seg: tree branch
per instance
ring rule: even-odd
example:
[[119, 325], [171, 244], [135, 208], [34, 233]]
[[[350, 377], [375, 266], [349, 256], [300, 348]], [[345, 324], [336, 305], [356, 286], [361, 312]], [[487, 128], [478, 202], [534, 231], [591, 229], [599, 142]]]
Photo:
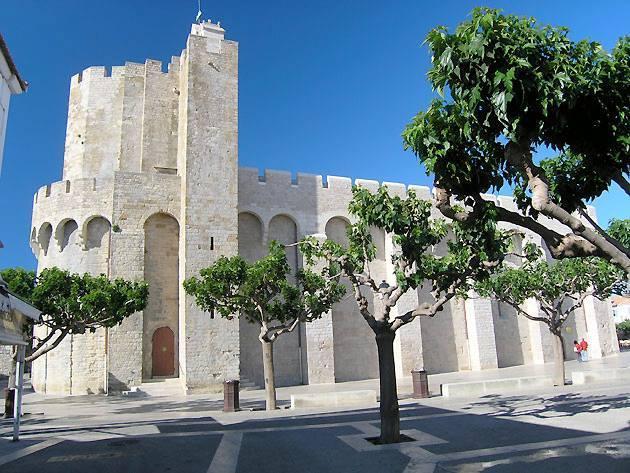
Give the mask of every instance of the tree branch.
[[355, 299], [358, 305], [359, 311], [370, 327], [374, 330], [376, 329], [376, 321], [373, 315], [369, 311], [369, 307], [368, 302], [364, 295], [360, 292], [360, 284], [357, 279], [355, 274], [349, 273], [351, 274], [346, 273], [344, 269], [344, 272], [350, 281], [353, 287]]
[[50, 351], [58, 346], [61, 342], [66, 336], [70, 332], [66, 328], [64, 331], [63, 329], [56, 340], [53, 343], [46, 346], [40, 345], [37, 348], [31, 355], [25, 358], [25, 362], [31, 362]]
[[37, 347], [45, 345], [53, 336], [54, 336], [57, 329], [54, 329], [49, 332], [47, 336], [42, 339], [40, 339], [34, 336], [33, 335], [32, 340], [37, 340]]
[[530, 320], [544, 323], [549, 325], [549, 319], [544, 317], [533, 316], [523, 309], [520, 303], [517, 302], [502, 294], [494, 293], [495, 298], [502, 302], [506, 303], [509, 305], [519, 314]]
[[620, 171], [613, 175], [613, 181], [616, 182], [627, 195], [630, 195], [630, 182], [624, 177], [622, 172]]
[[506, 148], [506, 158], [509, 163], [521, 172], [528, 182], [528, 186], [532, 193], [532, 207], [540, 213], [569, 227], [574, 234], [583, 238], [599, 249], [601, 254], [579, 255], [573, 256], [601, 256], [616, 263], [626, 271], [630, 273], [630, 257], [597, 232], [585, 226], [582, 221], [552, 201], [549, 194], [549, 184], [543, 170], [533, 162], [531, 150], [529, 144], [525, 145], [514, 142], [509, 142]]
[[474, 216], [473, 213], [465, 211], [456, 211], [452, 206], [450, 202], [451, 194], [447, 189], [440, 187], [436, 182], [434, 190], [435, 194], [436, 206], [444, 216], [453, 220], [460, 222], [467, 222]]
[[454, 288], [451, 288], [450, 290], [432, 304], [426, 303], [421, 304], [415, 309], [404, 314], [397, 316], [392, 323], [390, 327], [391, 331], [396, 331], [401, 327], [413, 321], [416, 317], [423, 316], [427, 316], [432, 317], [438, 312], [442, 310], [444, 305], [456, 295]]
[[586, 291], [582, 293], [578, 298], [573, 298], [576, 302], [567, 310], [562, 313], [561, 318], [561, 323], [563, 323], [573, 311], [579, 308], [583, 305], [585, 299], [589, 296], [594, 295], [595, 291]]
[[579, 209], [580, 215], [596, 229], [607, 241], [613, 245], [619, 250], [630, 256], [627, 249], [623, 247], [621, 243], [612, 237], [596, 223], [584, 209]]
[[275, 341], [278, 337], [280, 335], [284, 333], [288, 333], [293, 331], [298, 324], [299, 324], [300, 320], [299, 318], [295, 318], [291, 324], [287, 326], [282, 326], [274, 327], [269, 331], [274, 330], [274, 332], [268, 337], [271, 342]]

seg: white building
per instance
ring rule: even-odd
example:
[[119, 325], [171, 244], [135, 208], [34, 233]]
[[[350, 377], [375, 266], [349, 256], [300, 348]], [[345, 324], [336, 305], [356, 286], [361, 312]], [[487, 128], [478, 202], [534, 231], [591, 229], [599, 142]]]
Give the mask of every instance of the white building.
[[612, 300], [612, 305], [615, 325], [626, 320], [630, 320], [630, 297], [626, 296], [615, 296]]
[[11, 95], [19, 94], [26, 91], [28, 84], [21, 78], [2, 35], [0, 33], [0, 175], [2, 168], [4, 141], [8, 116], [9, 104]]

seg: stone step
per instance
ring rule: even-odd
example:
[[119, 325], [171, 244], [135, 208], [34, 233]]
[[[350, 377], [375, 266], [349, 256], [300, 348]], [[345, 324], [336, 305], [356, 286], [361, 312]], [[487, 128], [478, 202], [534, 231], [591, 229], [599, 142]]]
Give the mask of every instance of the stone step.
[[526, 389], [536, 389], [553, 387], [554, 383], [552, 377], [548, 376], [507, 378], [473, 381], [446, 383], [440, 385], [442, 397], [474, 397], [482, 395], [495, 394], [499, 394]]
[[239, 385], [240, 391], [249, 391], [258, 390], [262, 389], [262, 388], [252, 381], [245, 377], [241, 377]]
[[328, 407], [335, 408], [345, 406], [358, 406], [373, 407], [377, 402], [376, 390], [358, 390], [354, 391], [347, 391], [329, 392], [302, 394], [291, 394], [291, 409], [321, 407]]
[[137, 389], [141, 394], [155, 397], [160, 396], [176, 396], [185, 394], [182, 386], [180, 378], [166, 378], [164, 379], [153, 379], [144, 381]]
[[630, 375], [630, 368], [626, 367], [627, 368], [607, 368], [588, 371], [574, 371], [571, 375], [573, 385], [577, 385], [616, 381], [627, 380]]

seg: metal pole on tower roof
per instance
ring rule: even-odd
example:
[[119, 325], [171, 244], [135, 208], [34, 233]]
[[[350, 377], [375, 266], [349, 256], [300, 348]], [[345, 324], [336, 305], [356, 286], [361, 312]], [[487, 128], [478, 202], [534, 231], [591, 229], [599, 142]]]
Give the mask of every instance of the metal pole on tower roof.
[[199, 24], [202, 22], [202, 15], [201, 4], [201, 0], [198, 0], [198, 10], [195, 22]]

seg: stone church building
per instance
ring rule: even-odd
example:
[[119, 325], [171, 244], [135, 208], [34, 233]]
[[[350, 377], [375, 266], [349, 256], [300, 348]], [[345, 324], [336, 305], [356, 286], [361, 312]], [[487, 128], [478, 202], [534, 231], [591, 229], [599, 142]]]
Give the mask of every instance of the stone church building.
[[[151, 60], [114, 67], [91, 67], [71, 78], [63, 174], [63, 180], [41, 188], [34, 197], [31, 242], [40, 270], [54, 265], [74, 271], [147, 281], [151, 287], [148, 307], [112, 329], [67, 337], [61, 345], [33, 363], [32, 378], [36, 391], [59, 394], [82, 394], [123, 390], [158, 377], [176, 378], [182, 393], [217, 390], [225, 379], [246, 378], [262, 386], [262, 359], [257, 327], [238, 320], [229, 321], [201, 311], [183, 290], [181, 282], [224, 255], [240, 254], [251, 260], [261, 257], [271, 239], [292, 244], [305, 235], [322, 234], [341, 242], [345, 237], [352, 181], [348, 178], [269, 171], [238, 167], [238, 43], [225, 39], [221, 26], [207, 22], [193, 25], [184, 50], [163, 69], [162, 62]], [[456, 300], [435, 318], [417, 320], [400, 331], [396, 343], [397, 367], [400, 377], [421, 366], [431, 373], [544, 363], [552, 359], [551, 341], [545, 326], [517, 316], [508, 307], [485, 298], [466, 301]], [[377, 353], [372, 333], [359, 314], [353, 299], [348, 296], [323, 318], [281, 337], [275, 346], [277, 385], [341, 382], [378, 377]], [[590, 299], [567, 325], [567, 342], [581, 336], [589, 340], [593, 359], [618, 351], [609, 305]], [[373, 231], [379, 257], [371, 271], [380, 279], [391, 280], [391, 241], [383, 232]], [[431, 199], [431, 189], [384, 182], [393, 192], [403, 194], [412, 187], [422, 197]], [[406, 310], [429, 296], [421, 290], [406, 294], [399, 309]], [[289, 250], [290, 263], [295, 269], [303, 263], [295, 247]], [[376, 190], [380, 183], [358, 179], [354, 183]], [[502, 205], [515, 208], [511, 198], [493, 197]], [[535, 301], [526, 310], [537, 312]]]

